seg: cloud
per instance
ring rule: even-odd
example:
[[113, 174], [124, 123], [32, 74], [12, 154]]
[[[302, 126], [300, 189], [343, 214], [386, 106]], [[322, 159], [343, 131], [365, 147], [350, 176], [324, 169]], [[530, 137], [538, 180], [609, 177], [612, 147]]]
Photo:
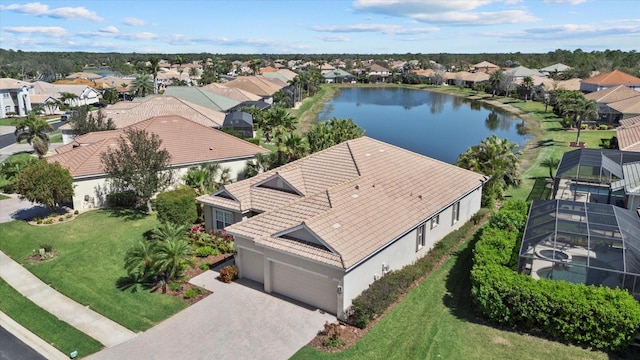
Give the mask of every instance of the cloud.
[[65, 29], [60, 27], [3, 27], [2, 30], [12, 33], [17, 34], [36, 34], [47, 35], [53, 37], [65, 37], [69, 35]]
[[568, 3], [572, 5], [575, 5], [586, 2], [586, 0], [544, 0], [545, 3]]
[[70, 7], [50, 8], [47, 4], [36, 3], [0, 5], [0, 10], [5, 10], [37, 16], [45, 16], [53, 18], [74, 19], [82, 19], [100, 22], [104, 20], [103, 18], [99, 16], [94, 12], [82, 7]]
[[118, 28], [114, 26], [108, 26], [104, 28], [99, 30], [100, 32], [105, 33], [114, 34], [119, 32]]
[[342, 33], [374, 32], [390, 35], [416, 34], [423, 33], [428, 33], [438, 31], [438, 28], [418, 28], [408, 29], [399, 25], [379, 24], [352, 24], [354, 25], [332, 26], [314, 26], [312, 29], [319, 32]]
[[[461, 1], [439, 0], [397, 0], [393, 1], [373, 0], [357, 0], [354, 4], [354, 8], [359, 11], [397, 17], [408, 18], [427, 23], [450, 25], [467, 25], [471, 26], [531, 22], [541, 20], [527, 11], [519, 9], [498, 11], [474, 11], [477, 9], [495, 2], [495, 0], [469, 0]], [[517, 0], [501, 0], [508, 5], [516, 4]]]
[[485, 34], [478, 34], [478, 35], [525, 40], [532, 40], [536, 41], [545, 40], [553, 40], [576, 39], [584, 38], [588, 39], [605, 38], [613, 36], [640, 36], [640, 25], [630, 25], [608, 26], [586, 24], [565, 24], [563, 25], [531, 28], [518, 32], [495, 33]]
[[128, 18], [123, 19], [122, 23], [126, 25], [133, 26], [142, 26], [146, 24], [146, 21], [141, 19], [130, 17], [126, 17]]
[[342, 35], [331, 35], [327, 36], [317, 37], [319, 39], [326, 42], [347, 42], [351, 40], [347, 37]]

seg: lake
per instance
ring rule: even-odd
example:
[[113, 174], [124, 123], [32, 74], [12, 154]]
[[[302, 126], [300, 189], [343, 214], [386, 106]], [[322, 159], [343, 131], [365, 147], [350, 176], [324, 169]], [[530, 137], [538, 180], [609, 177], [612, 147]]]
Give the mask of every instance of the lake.
[[327, 103], [319, 116], [319, 121], [325, 121], [333, 117], [344, 118], [352, 118], [361, 128], [365, 129], [367, 136], [449, 163], [454, 163], [459, 155], [491, 134], [495, 134], [501, 138], [506, 138], [522, 146], [531, 138], [522, 125], [522, 120], [509, 113], [479, 101], [472, 101], [462, 97], [426, 91], [397, 88], [342, 88], [334, 99]]

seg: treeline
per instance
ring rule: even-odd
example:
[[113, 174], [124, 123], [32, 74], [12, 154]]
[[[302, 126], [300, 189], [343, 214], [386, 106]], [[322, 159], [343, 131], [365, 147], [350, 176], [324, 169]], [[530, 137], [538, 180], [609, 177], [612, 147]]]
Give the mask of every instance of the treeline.
[[327, 63], [339, 59], [355, 66], [361, 61], [370, 60], [382, 65], [392, 60], [418, 60], [421, 68], [430, 67], [430, 61], [434, 61], [445, 66], [449, 69], [464, 69], [470, 65], [486, 60], [502, 67], [508, 67], [521, 65], [531, 68], [539, 68], [559, 63], [573, 67], [584, 73], [592, 71], [607, 71], [618, 69], [640, 77], [640, 54], [634, 50], [629, 52], [618, 50], [612, 50], [585, 52], [580, 49], [572, 51], [560, 49], [546, 53], [489, 53], [467, 54], [434, 53], [374, 54], [216, 54], [210, 53], [166, 54], [68, 52], [35, 52], [0, 49], [0, 77], [33, 78], [50, 75], [59, 75], [64, 76], [77, 71], [81, 71], [86, 67], [107, 67], [124, 75], [133, 74], [140, 70], [139, 64], [152, 59], [164, 59], [174, 63], [178, 57], [182, 63], [211, 59], [223, 62], [259, 60], [263, 66], [271, 65], [275, 60], [297, 60]]

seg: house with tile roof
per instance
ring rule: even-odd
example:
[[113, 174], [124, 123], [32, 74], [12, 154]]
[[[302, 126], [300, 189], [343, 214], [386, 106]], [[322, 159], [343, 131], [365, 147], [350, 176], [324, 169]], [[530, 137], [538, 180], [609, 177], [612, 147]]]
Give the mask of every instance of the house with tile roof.
[[56, 149], [56, 154], [46, 158], [49, 163], [59, 163], [70, 171], [74, 184], [73, 208], [77, 210], [82, 210], [107, 206], [106, 195], [118, 189], [113, 189], [105, 173], [101, 159], [101, 154], [117, 145], [119, 138], [124, 135], [126, 129], [143, 129], [150, 133], [157, 134], [162, 141], [162, 147], [168, 151], [171, 157], [169, 166], [174, 172], [176, 186], [190, 167], [211, 163], [216, 163], [230, 169], [231, 180], [236, 181], [244, 168], [247, 160], [253, 160], [256, 153], [269, 154], [268, 150], [223, 132], [195, 122], [178, 115], [154, 116], [118, 130], [95, 132], [76, 137], [71, 142]]
[[571, 67], [561, 63], [557, 63], [540, 69], [540, 72], [544, 74], [546, 76], [554, 75], [562, 73], [571, 69]]
[[391, 71], [384, 67], [377, 64], [373, 64], [369, 67], [367, 75], [371, 83], [384, 82], [388, 82], [391, 75]]
[[240, 89], [260, 96], [262, 101], [272, 104], [273, 102], [273, 95], [280, 90], [287, 86], [287, 84], [278, 79], [273, 79], [261, 75], [257, 76], [240, 76], [235, 79], [224, 84], [225, 86]]
[[226, 97], [215, 92], [210, 91], [203, 87], [181, 86], [171, 86], [166, 88], [163, 95], [167, 96], [171, 96], [218, 111], [225, 112], [237, 105], [238, 105], [239, 101]]
[[228, 185], [216, 192], [197, 198], [204, 207], [206, 230], [223, 229], [234, 236], [237, 252], [236, 261], [240, 277], [259, 282], [266, 292], [280, 294], [336, 315], [345, 320], [353, 300], [374, 281], [390, 271], [399, 269], [423, 256], [446, 235], [458, 228], [480, 209], [482, 186], [488, 180], [485, 176], [367, 137], [362, 137], [345, 142], [245, 180]]
[[[221, 128], [224, 121], [225, 113], [203, 106], [172, 96], [165, 95], [163, 96], [149, 96], [142, 98], [142, 102], [134, 102], [124, 101], [108, 106], [101, 110], [107, 118], [111, 118], [117, 129], [124, 128], [146, 119], [157, 116], [178, 115], [199, 124], [213, 128]], [[74, 137], [73, 126], [69, 123], [60, 127], [64, 144], [71, 142]]]
[[[622, 112], [611, 107], [612, 104], [618, 104], [618, 109], [625, 111], [628, 106], [633, 106], [634, 104], [638, 104], [638, 110], [640, 110], [640, 91], [636, 91], [624, 85], [617, 85], [619, 86], [612, 87], [594, 92], [586, 94], [585, 98], [596, 102], [598, 107], [599, 116], [601, 121], [613, 123], [617, 122], [624, 117]], [[630, 99], [632, 100], [620, 106], [619, 102]]]
[[325, 83], [356, 83], [356, 77], [352, 74], [344, 70], [340, 69], [336, 69], [332, 71], [324, 74], [323, 75]]
[[0, 118], [5, 118], [12, 113], [21, 116], [25, 116], [32, 108], [30, 97], [33, 85], [31, 83], [10, 78], [0, 78]]
[[620, 150], [629, 151], [640, 152], [640, 115], [637, 116], [620, 120], [620, 126], [616, 128], [617, 139], [618, 143], [618, 147]]
[[500, 69], [500, 67], [499, 66], [494, 64], [487, 61], [482, 61], [482, 62], [472, 65], [470, 70], [473, 72], [482, 72], [490, 74]]
[[217, 83], [212, 83], [201, 87], [202, 89], [241, 103], [247, 101], [258, 101], [262, 99], [262, 97], [244, 90], [236, 88], [228, 87], [223, 84]]
[[587, 93], [595, 92], [620, 85], [624, 85], [635, 90], [640, 91], [640, 78], [631, 75], [616, 69], [610, 72], [597, 75], [581, 81], [580, 91]]

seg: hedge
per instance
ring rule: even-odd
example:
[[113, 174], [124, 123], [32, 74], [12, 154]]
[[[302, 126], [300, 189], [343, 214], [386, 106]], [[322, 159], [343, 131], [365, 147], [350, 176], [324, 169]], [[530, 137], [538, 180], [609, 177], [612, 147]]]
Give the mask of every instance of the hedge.
[[[474, 263], [471, 273], [472, 297], [484, 315], [497, 324], [512, 326], [525, 331], [540, 332], [577, 344], [590, 346], [596, 349], [607, 350], [619, 350], [628, 346], [633, 340], [640, 329], [640, 305], [626, 290], [543, 279], [537, 280], [514, 271], [513, 255], [518, 253], [523, 225], [515, 231], [511, 226], [520, 218], [513, 212], [519, 212], [526, 217], [526, 207], [505, 203], [505, 207], [491, 217], [488, 227], [484, 229], [474, 249]], [[512, 222], [504, 219], [517, 220]]]
[[196, 197], [195, 191], [190, 188], [181, 188], [161, 193], [160, 193], [153, 202], [154, 207], [157, 212], [157, 217], [160, 222], [170, 222], [179, 225], [192, 225], [198, 218], [195, 196]]

